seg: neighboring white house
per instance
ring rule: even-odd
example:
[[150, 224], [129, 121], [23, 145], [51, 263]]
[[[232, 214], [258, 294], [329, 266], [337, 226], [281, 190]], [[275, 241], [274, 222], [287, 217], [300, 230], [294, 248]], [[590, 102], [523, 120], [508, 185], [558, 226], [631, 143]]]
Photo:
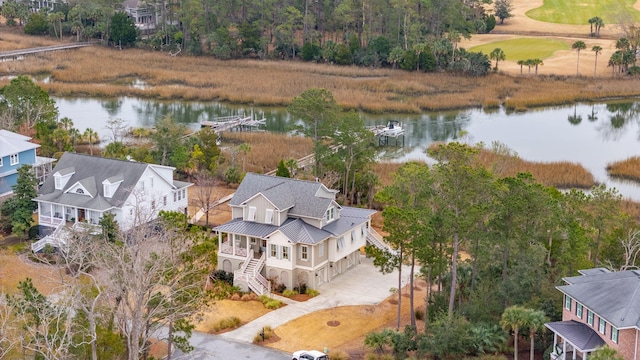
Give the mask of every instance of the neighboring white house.
[[126, 231], [137, 225], [156, 219], [160, 210], [186, 212], [188, 204], [187, 188], [193, 184], [173, 179], [173, 167], [98, 157], [66, 152], [60, 159], [51, 173], [38, 192], [38, 197], [34, 199], [38, 204], [38, 213], [39, 225], [52, 231], [62, 226], [83, 223], [97, 225], [104, 213], [113, 213], [122, 230]]
[[360, 262], [360, 250], [368, 242], [382, 247], [381, 239], [371, 227], [371, 216], [376, 212], [372, 210], [341, 206], [335, 200], [336, 190], [330, 190], [321, 183], [247, 173], [230, 202], [232, 210], [232, 220], [213, 229], [219, 234], [218, 268], [229, 272], [234, 271], [234, 284], [261, 294], [271, 291], [268, 279], [291, 288], [304, 284], [312, 288], [329, 281]]

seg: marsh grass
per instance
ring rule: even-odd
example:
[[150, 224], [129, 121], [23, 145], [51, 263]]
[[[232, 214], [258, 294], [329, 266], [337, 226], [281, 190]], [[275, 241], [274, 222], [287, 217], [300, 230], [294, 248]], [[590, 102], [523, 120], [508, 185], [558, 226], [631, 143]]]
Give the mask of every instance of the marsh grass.
[[313, 152], [312, 139], [299, 136], [290, 136], [286, 134], [282, 134], [266, 132], [236, 132], [236, 133], [223, 133], [223, 144], [226, 148], [225, 155], [229, 164], [232, 160], [232, 153], [241, 143], [248, 143], [251, 149], [246, 155], [246, 159], [243, 159], [245, 155], [241, 153], [236, 154], [236, 166], [241, 168], [244, 160], [245, 171], [250, 172], [265, 173], [277, 168], [277, 164], [281, 159], [286, 160], [291, 158], [298, 159], [303, 157]]
[[[0, 76], [23, 74], [49, 76], [49, 82], [39, 84], [53, 95], [105, 97], [127, 96], [171, 100], [218, 101], [269, 106], [285, 106], [306, 89], [314, 87], [325, 88], [332, 92], [339, 105], [372, 113], [418, 113], [428, 110], [439, 110], [502, 105], [509, 110], [520, 110], [539, 106], [563, 104], [577, 101], [640, 96], [640, 88], [632, 78], [588, 79], [556, 76], [514, 77], [496, 72], [481, 78], [471, 78], [440, 73], [421, 73], [387, 69], [375, 69], [297, 62], [245, 60], [220, 61], [208, 57], [172, 56], [159, 52], [150, 52], [137, 49], [118, 50], [97, 46], [69, 51], [48, 53], [28, 57], [23, 61], [0, 63]], [[12, 34], [1, 41], [18, 42], [20, 47], [27, 47], [19, 41], [32, 42], [39, 38], [22, 37]], [[133, 86], [134, 81], [141, 81], [143, 86]], [[0, 86], [9, 82], [5, 77], [0, 82]]]
[[607, 165], [606, 169], [608, 174], [612, 177], [629, 180], [637, 182], [640, 182], [640, 156], [633, 156], [621, 161], [614, 162]]

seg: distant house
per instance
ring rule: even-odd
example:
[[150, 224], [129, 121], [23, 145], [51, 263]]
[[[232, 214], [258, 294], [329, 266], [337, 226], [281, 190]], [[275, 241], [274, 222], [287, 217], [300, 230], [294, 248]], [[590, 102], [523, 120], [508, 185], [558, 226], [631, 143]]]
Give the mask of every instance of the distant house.
[[23, 165], [28, 165], [32, 167], [39, 182], [43, 182], [45, 177], [51, 171], [51, 167], [55, 159], [40, 157], [36, 155], [36, 150], [40, 145], [30, 142], [31, 138], [6, 130], [0, 130], [0, 196], [8, 195], [12, 193], [12, 186], [16, 184], [18, 176], [17, 169]]
[[635, 270], [612, 272], [602, 268], [579, 271], [581, 276], [570, 277], [562, 279], [568, 284], [556, 288], [564, 294], [563, 314], [562, 321], [547, 323], [546, 327], [554, 333], [554, 349], [550, 359], [580, 359], [587, 360], [591, 352], [602, 346], [606, 345], [616, 350], [626, 360], [640, 360], [640, 271]]
[[132, 20], [137, 29], [141, 31], [144, 35], [156, 29], [156, 25], [159, 21], [151, 5], [146, 4], [139, 0], [127, 0], [123, 2], [124, 10]]
[[262, 294], [270, 291], [270, 280], [289, 288], [304, 285], [314, 288], [346, 271], [360, 262], [360, 249], [368, 242], [382, 246], [381, 239], [371, 227], [371, 217], [376, 211], [338, 205], [335, 198], [337, 191], [329, 189], [319, 182], [299, 180], [248, 173], [230, 201], [232, 220], [213, 229], [218, 233], [219, 244], [218, 257], [218, 268], [234, 274], [234, 285]]
[[[51, 175], [43, 184], [34, 200], [38, 203], [38, 213], [39, 225], [50, 232], [66, 225], [82, 224], [97, 225], [101, 217], [106, 213], [113, 213], [123, 232], [135, 226], [156, 219], [160, 210], [186, 212], [188, 204], [187, 188], [193, 184], [172, 179], [175, 168], [165, 166], [84, 155], [66, 152], [60, 159], [53, 170]], [[33, 249], [38, 250], [39, 245]]]

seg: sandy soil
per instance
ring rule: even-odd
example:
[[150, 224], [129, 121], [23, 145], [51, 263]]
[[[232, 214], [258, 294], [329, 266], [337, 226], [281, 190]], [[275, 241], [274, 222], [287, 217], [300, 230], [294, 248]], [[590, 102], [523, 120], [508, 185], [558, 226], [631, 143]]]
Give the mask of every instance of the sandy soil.
[[[593, 75], [595, 58], [591, 49], [595, 44], [600, 46], [604, 49], [598, 57], [597, 75], [607, 77], [611, 76], [611, 68], [607, 67], [608, 60], [615, 49], [615, 41], [623, 35], [620, 26], [613, 24], [606, 24], [602, 30], [600, 38], [589, 37], [590, 25], [571, 25], [550, 23], [533, 20], [525, 15], [526, 11], [542, 6], [544, 0], [514, 0], [513, 17], [505, 20], [503, 25], [498, 24], [491, 34], [483, 34], [473, 35], [470, 40], [463, 40], [460, 45], [467, 49], [475, 46], [493, 42], [525, 37], [545, 37], [563, 40], [569, 45], [578, 40], [584, 41], [588, 47], [580, 53], [580, 74], [586, 76]], [[539, 74], [544, 75], [554, 74], [572, 76], [576, 74], [577, 55], [575, 51], [566, 50], [557, 52], [552, 56], [543, 60], [544, 65], [539, 67]], [[506, 73], [514, 75], [520, 74], [521, 69], [516, 61], [501, 62], [499, 66], [500, 71]], [[640, 11], [640, 0], [633, 6]], [[526, 66], [523, 73], [527, 74]]]

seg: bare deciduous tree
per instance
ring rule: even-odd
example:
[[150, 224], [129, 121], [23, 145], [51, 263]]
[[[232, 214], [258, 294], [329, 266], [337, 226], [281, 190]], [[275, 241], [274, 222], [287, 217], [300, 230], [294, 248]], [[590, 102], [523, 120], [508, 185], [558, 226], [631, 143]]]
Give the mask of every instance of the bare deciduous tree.
[[202, 212], [204, 212], [206, 218], [205, 221], [206, 226], [209, 226], [209, 215], [211, 210], [215, 207], [216, 203], [220, 198], [220, 193], [215, 189], [219, 185], [217, 179], [213, 176], [207, 173], [201, 173], [196, 174], [195, 179], [197, 186], [195, 190], [195, 201]]

